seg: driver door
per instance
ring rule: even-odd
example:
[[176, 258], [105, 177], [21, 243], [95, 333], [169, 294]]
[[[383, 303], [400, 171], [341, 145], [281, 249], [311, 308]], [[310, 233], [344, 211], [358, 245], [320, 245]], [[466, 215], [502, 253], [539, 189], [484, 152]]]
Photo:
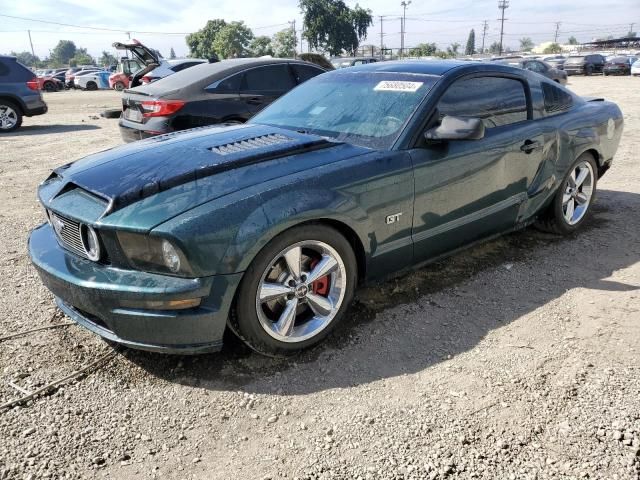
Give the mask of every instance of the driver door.
[[454, 81], [439, 100], [436, 113], [441, 118], [446, 115], [481, 119], [485, 126], [485, 136], [478, 140], [452, 140], [422, 145], [410, 151], [414, 163], [415, 199], [412, 236], [414, 244], [414, 261], [419, 262], [432, 258], [489, 235], [501, 232], [515, 226], [520, 205], [527, 199], [527, 186], [541, 161], [542, 133], [530, 117], [525, 83], [517, 79], [495, 76], [473, 76]]

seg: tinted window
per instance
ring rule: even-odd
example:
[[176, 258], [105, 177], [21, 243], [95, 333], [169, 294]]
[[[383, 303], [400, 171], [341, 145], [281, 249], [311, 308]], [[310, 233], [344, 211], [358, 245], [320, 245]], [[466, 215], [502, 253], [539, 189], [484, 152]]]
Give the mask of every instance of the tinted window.
[[293, 79], [289, 72], [287, 64], [279, 64], [251, 69], [245, 72], [244, 79], [241, 89], [243, 91], [249, 91], [272, 92], [280, 93], [285, 92], [294, 87]]
[[180, 64], [179, 64], [172, 67], [170, 68], [175, 72], [177, 72], [193, 66], [201, 63], [203, 62], [185, 62]]
[[548, 113], [559, 113], [567, 110], [571, 108], [573, 101], [572, 97], [569, 93], [558, 87], [548, 83], [544, 82], [541, 84], [543, 93], [545, 110]]
[[320, 74], [325, 72], [317, 67], [306, 65], [292, 64], [291, 66], [293, 70], [295, 78], [298, 83], [302, 83], [309, 79], [314, 77]]
[[7, 65], [1, 60], [0, 61], [0, 76], [7, 76], [9, 73], [9, 69]]
[[496, 77], [476, 77], [457, 81], [445, 92], [438, 105], [438, 109], [441, 116], [447, 115], [478, 118], [482, 119], [486, 128], [491, 128], [516, 123], [527, 119], [527, 103], [523, 84], [518, 80]]
[[546, 71], [546, 67], [542, 63], [533, 61], [531, 62], [526, 62], [524, 68], [532, 71], [540, 73], [544, 73]]
[[210, 85], [207, 89], [215, 88], [216, 93], [237, 93], [240, 89], [243, 73], [240, 73], [229, 77], [214, 83]]

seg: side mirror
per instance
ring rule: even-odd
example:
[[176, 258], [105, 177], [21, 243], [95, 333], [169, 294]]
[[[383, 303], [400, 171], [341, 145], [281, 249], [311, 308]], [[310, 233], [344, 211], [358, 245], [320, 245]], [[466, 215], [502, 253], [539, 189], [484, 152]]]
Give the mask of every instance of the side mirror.
[[481, 119], [475, 118], [467, 118], [451, 116], [444, 116], [439, 126], [427, 130], [424, 134], [425, 140], [438, 140], [442, 141], [453, 140], [474, 140], [483, 139], [485, 132], [485, 126]]

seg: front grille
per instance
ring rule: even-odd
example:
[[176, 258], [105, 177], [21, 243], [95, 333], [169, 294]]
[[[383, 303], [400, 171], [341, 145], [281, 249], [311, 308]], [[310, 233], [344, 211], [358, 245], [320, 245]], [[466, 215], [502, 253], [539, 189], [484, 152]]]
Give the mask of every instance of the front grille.
[[83, 245], [80, 230], [80, 223], [52, 212], [50, 212], [50, 221], [58, 239], [62, 246], [85, 258], [88, 258]]

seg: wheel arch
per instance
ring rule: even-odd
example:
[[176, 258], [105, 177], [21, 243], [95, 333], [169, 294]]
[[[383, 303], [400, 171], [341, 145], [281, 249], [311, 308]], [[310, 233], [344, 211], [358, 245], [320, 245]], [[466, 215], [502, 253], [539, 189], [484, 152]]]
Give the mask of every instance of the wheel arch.
[[20, 109], [20, 113], [24, 115], [26, 110], [25, 106], [22, 100], [18, 97], [12, 95], [2, 94], [4, 95], [0, 95], [0, 101], [5, 100], [5, 101], [9, 101], [14, 104], [18, 106]]

